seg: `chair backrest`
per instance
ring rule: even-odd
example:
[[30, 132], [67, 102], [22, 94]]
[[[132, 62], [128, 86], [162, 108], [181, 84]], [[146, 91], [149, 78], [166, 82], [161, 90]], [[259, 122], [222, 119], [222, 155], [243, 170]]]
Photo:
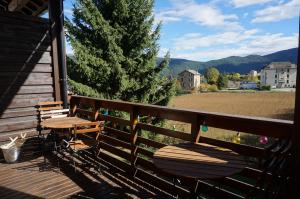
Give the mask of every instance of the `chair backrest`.
[[38, 104], [39, 120], [42, 121], [49, 118], [58, 118], [67, 117], [69, 113], [69, 109], [63, 109], [62, 104], [64, 103], [61, 101], [49, 101], [45, 102], [39, 102]]
[[[258, 196], [260, 190], [265, 197], [263, 198], [283, 198], [278, 195], [281, 195], [288, 190], [287, 187], [289, 183], [291, 175], [290, 171], [291, 163], [290, 159], [291, 153], [291, 149], [292, 145], [290, 139], [284, 140], [279, 140], [274, 142], [270, 147], [266, 148], [266, 152], [267, 150], [269, 155], [266, 159], [262, 165], [262, 172], [257, 180], [255, 185], [246, 198], [256, 198], [253, 196]], [[268, 174], [272, 174], [271, 176]]]
[[[80, 134], [97, 140], [98, 137], [101, 132], [102, 130], [103, 132], [104, 125], [104, 121], [98, 121], [94, 122], [89, 122], [77, 124], [74, 124], [74, 135], [75, 139]], [[94, 137], [87, 135], [92, 133], [96, 133], [96, 137]]]
[[[94, 146], [97, 147], [97, 141], [98, 137], [101, 133], [104, 127], [104, 121], [98, 121], [94, 122], [89, 122], [77, 124], [74, 124], [74, 137], [69, 141], [63, 141], [67, 143], [67, 147], [71, 147], [69, 148], [76, 152], [77, 151], [84, 150], [90, 148]], [[80, 135], [81, 139], [77, 139], [77, 135], [78, 136]]]

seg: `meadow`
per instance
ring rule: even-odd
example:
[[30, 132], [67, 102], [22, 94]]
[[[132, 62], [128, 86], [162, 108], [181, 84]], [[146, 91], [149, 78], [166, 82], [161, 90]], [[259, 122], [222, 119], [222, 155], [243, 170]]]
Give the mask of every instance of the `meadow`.
[[[192, 109], [193, 110], [213, 112], [249, 116], [262, 117], [278, 119], [291, 120], [293, 119], [293, 115], [295, 99], [295, 93], [291, 92], [242, 92], [238, 93], [232, 92], [218, 92], [216, 93], [210, 93], [192, 94], [174, 97], [169, 106], [176, 108]], [[203, 132], [203, 136], [211, 137], [223, 140], [230, 141], [234, 140], [237, 132], [214, 128], [209, 128], [207, 132]], [[190, 132], [190, 125], [184, 123], [173, 121], [168, 121], [167, 124], [168, 128], [174, 128], [179, 131]], [[260, 146], [257, 136], [241, 133], [241, 143]]]

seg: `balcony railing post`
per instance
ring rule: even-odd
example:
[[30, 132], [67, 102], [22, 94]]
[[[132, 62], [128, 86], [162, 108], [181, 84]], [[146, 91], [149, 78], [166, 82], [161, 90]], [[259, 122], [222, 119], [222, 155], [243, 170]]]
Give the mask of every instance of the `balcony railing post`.
[[130, 114], [130, 119], [131, 133], [130, 137], [131, 151], [131, 158], [132, 174], [134, 178], [136, 170], [137, 150], [138, 146], [137, 148], [136, 142], [138, 137], [137, 127], [138, 119], [138, 115], [137, 108], [133, 106], [131, 111]]
[[199, 141], [201, 132], [200, 131], [200, 126], [203, 122], [203, 119], [202, 121], [198, 114], [194, 114], [192, 117], [191, 124], [191, 132], [192, 142], [194, 143], [198, 143]]
[[71, 96], [70, 103], [70, 114], [71, 116], [75, 116], [78, 102], [78, 99], [75, 98]]
[[99, 112], [99, 110], [101, 106], [100, 102], [96, 101], [94, 101], [93, 108], [93, 120], [96, 121], [98, 120]]

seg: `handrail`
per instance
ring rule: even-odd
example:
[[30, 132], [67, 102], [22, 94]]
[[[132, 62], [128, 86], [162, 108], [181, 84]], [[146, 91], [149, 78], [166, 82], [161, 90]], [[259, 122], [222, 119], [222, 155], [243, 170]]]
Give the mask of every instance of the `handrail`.
[[290, 138], [293, 130], [293, 121], [276, 119], [265, 118], [261, 117], [251, 117], [247, 116], [216, 113], [212, 112], [198, 111], [186, 109], [174, 108], [152, 105], [120, 101], [106, 100], [95, 98], [74, 95], [70, 100], [80, 100], [81, 103], [93, 104], [98, 107], [112, 109], [121, 111], [130, 112], [134, 109], [138, 115], [150, 116], [159, 118], [191, 123], [195, 122], [195, 116], [200, 125], [204, 123], [209, 126], [222, 129], [231, 130], [259, 135], [263, 135], [276, 138]]

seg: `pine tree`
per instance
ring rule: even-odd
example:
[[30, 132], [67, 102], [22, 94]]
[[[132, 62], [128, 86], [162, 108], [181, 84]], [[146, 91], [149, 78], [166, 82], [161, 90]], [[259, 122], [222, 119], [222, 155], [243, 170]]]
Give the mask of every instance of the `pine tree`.
[[73, 21], [66, 19], [66, 28], [68, 31], [68, 39], [72, 46], [74, 51], [74, 59], [68, 59], [69, 86], [78, 94], [109, 99], [118, 99], [127, 101], [140, 102], [161, 105], [166, 105], [175, 93], [175, 81], [161, 75], [162, 70], [168, 66], [169, 60], [169, 54], [166, 55], [164, 60], [157, 66], [156, 60], [159, 49], [158, 41], [160, 34], [160, 24], [153, 29], [154, 19], [153, 12], [154, 0], [76, 0], [73, 9]]

